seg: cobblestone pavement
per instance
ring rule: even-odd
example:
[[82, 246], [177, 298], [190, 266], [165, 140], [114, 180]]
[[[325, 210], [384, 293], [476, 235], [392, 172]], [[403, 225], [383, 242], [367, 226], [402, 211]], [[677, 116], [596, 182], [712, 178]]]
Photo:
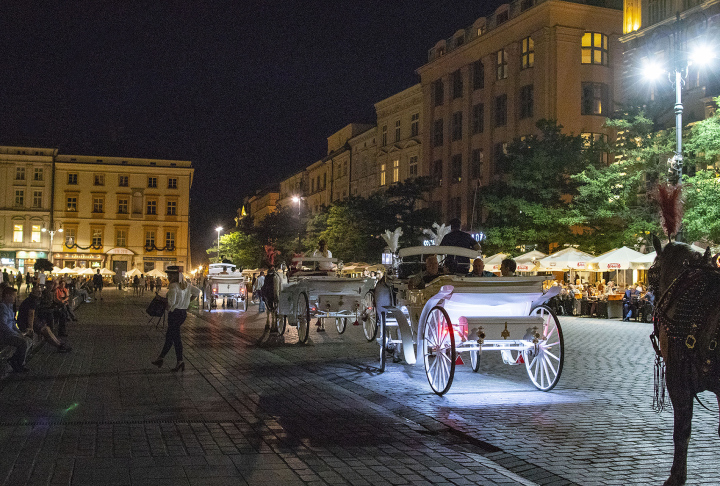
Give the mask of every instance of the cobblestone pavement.
[[[460, 365], [451, 391], [441, 398], [431, 393], [422, 367], [391, 363], [386, 373], [378, 373], [378, 345], [366, 342], [359, 327], [350, 326], [341, 337], [331, 325], [323, 335], [312, 330], [310, 345], [299, 345], [293, 328], [280, 338], [265, 333], [264, 318], [253, 305], [246, 313], [232, 310], [192, 313], [182, 327], [187, 367], [183, 373], [169, 372], [175, 361], [171, 351], [162, 370], [150, 365], [163, 343], [163, 333], [143, 314], [150, 297], [134, 298], [128, 293], [109, 289], [103, 302], [86, 303], [77, 312], [81, 322], [69, 328], [72, 354], [57, 354], [46, 345], [31, 359], [29, 375], [8, 375], [0, 384], [0, 485], [151, 485], [334, 484], [366, 485], [403, 484], [661, 484], [671, 463], [671, 413], [656, 414], [651, 410], [652, 354], [648, 341], [649, 324], [562, 317], [566, 348], [565, 368], [558, 387], [548, 394], [533, 389], [523, 368], [503, 365], [498, 355], [484, 354], [480, 374]], [[696, 407], [690, 462], [690, 484], [720, 484], [717, 414]], [[701, 399], [714, 410], [714, 397], [704, 394]]]

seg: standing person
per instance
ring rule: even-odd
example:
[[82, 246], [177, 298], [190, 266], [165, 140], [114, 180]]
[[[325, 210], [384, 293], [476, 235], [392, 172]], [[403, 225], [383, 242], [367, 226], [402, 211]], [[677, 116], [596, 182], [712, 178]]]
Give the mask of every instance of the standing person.
[[[327, 243], [325, 239], [320, 239], [318, 243], [318, 248], [314, 251], [312, 255], [313, 257], [332, 258], [332, 253], [327, 247]], [[318, 263], [317, 269], [321, 271], [333, 271], [333, 266], [332, 262], [328, 261], [323, 261]]]
[[15, 318], [14, 305], [16, 298], [16, 292], [15, 288], [7, 286], [3, 286], [0, 296], [0, 344], [4, 345], [8, 345], [16, 348], [15, 353], [7, 360], [14, 371], [20, 373], [29, 371], [25, 364], [27, 349], [27, 342], [17, 328]]
[[40, 286], [41, 290], [45, 286], [47, 277], [44, 271], [41, 271], [37, 273], [36, 278], [36, 285]]
[[10, 282], [10, 277], [6, 269], [3, 269], [2, 278], [3, 276], [3, 282], [7, 284], [11, 283]]
[[[469, 234], [461, 230], [461, 222], [459, 218], [455, 218], [450, 221], [451, 232], [444, 236], [440, 244], [442, 246], [453, 246], [481, 251], [479, 243], [472, 238]], [[448, 255], [445, 259], [445, 265], [451, 273], [468, 273], [470, 266], [470, 261], [468, 257], [454, 256]]]
[[34, 286], [34, 279], [31, 275], [29, 271], [26, 274], [25, 280], [26, 286], [26, 294], [30, 292], [30, 289], [31, 285]]
[[16, 283], [18, 293], [20, 293], [21, 287], [23, 282], [23, 278], [22, 273], [18, 272], [15, 283]]
[[166, 270], [170, 282], [166, 298], [166, 303], [168, 311], [168, 319], [165, 343], [159, 356], [152, 364], [160, 368], [163, 364], [164, 357], [174, 345], [177, 360], [175, 368], [172, 369], [173, 372], [184, 371], [183, 350], [180, 331], [180, 327], [186, 319], [188, 307], [192, 298], [197, 298], [200, 294], [200, 289], [195, 287], [185, 280], [182, 274], [177, 266], [170, 266]]
[[265, 305], [262, 294], [262, 288], [264, 284], [265, 280], [264, 272], [261, 271], [255, 282], [255, 285], [253, 289], [253, 297], [257, 296], [259, 300], [259, 306], [258, 313], [263, 313], [265, 310]]
[[147, 279], [147, 281], [149, 285], [149, 289], [151, 293], [154, 292], [155, 288], [155, 279], [151, 277]]
[[141, 274], [139, 283], [139, 287], [140, 295], [144, 295], [144, 292], [147, 288], [147, 280], [144, 274]]
[[100, 269], [97, 269], [97, 272], [93, 276], [92, 282], [96, 293], [97, 294], [96, 299], [103, 300], [102, 295], [103, 283], [103, 279], [100, 273]]

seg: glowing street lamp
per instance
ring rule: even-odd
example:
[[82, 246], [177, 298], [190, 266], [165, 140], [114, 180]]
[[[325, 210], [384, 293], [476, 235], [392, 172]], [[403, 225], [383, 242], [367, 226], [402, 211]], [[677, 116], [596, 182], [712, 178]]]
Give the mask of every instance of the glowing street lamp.
[[51, 254], [53, 250], [53, 243], [54, 235], [56, 232], [61, 233], [64, 231], [60, 222], [57, 229], [55, 229], [55, 224], [51, 222], [51, 226], [50, 230], [46, 229], [44, 225], [40, 232], [49, 232], [50, 238], [50, 245], [49, 250]]
[[218, 226], [216, 229], [216, 230], [218, 234], [218, 263], [222, 262], [221, 261], [220, 254], [220, 234], [223, 229], [222, 227]]

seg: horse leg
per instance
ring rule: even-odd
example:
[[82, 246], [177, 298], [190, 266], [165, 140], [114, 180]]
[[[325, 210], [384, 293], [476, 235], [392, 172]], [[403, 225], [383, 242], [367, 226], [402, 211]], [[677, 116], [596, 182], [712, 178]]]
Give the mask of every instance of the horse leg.
[[[718, 406], [720, 410], [720, 394], [716, 394], [717, 402], [718, 400]], [[719, 424], [718, 433], [720, 437], [720, 426]]]
[[691, 432], [693, 409], [693, 394], [689, 384], [690, 376], [668, 368], [667, 387], [674, 410], [674, 430], [673, 434], [674, 450], [673, 464], [671, 470], [671, 475], [663, 486], [677, 486], [685, 484], [687, 475], [687, 455]]

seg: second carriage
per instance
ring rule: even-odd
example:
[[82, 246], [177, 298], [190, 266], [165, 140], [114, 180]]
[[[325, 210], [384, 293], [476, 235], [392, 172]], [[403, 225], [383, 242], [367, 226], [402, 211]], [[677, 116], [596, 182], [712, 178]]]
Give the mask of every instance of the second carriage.
[[476, 251], [446, 246], [412, 247], [399, 250], [393, 275], [377, 287], [374, 294], [380, 331], [380, 366], [383, 371], [389, 358], [399, 361], [402, 357], [409, 365], [417, 364], [416, 356], [422, 360], [428, 381], [433, 391], [439, 395], [446, 393], [452, 384], [459, 353], [468, 353], [473, 371], [479, 371], [482, 353], [489, 351], [500, 351], [504, 364], [525, 366], [531, 382], [540, 390], [549, 391], [556, 385], [562, 372], [564, 357], [564, 341], [561, 327], [556, 315], [547, 305], [547, 301], [558, 293], [558, 286], [543, 293], [544, 277], [481, 277], [457, 275], [440, 275], [421, 288], [414, 288], [410, 274], [422, 274], [422, 263], [407, 261], [425, 255], [446, 255], [474, 258], [479, 256]]
[[273, 311], [273, 324], [281, 335], [288, 324], [297, 327], [299, 341], [305, 345], [309, 337], [310, 321], [314, 318], [334, 321], [337, 330], [341, 335], [349, 324], [357, 323], [362, 325], [365, 336], [368, 341], [374, 340], [377, 332], [377, 322], [375, 318], [373, 299], [373, 291], [376, 281], [373, 277], [356, 278], [338, 277], [335, 271], [320, 271], [315, 268], [338, 262], [335, 258], [313, 257], [295, 257], [293, 261], [293, 270], [289, 275], [286, 283], [276, 286], [277, 305]]
[[245, 277], [237, 269], [235, 265], [227, 263], [215, 263], [209, 265], [207, 280], [204, 290], [204, 307], [209, 311], [217, 307], [218, 303], [224, 308], [236, 308], [246, 311], [248, 305], [246, 285]]

